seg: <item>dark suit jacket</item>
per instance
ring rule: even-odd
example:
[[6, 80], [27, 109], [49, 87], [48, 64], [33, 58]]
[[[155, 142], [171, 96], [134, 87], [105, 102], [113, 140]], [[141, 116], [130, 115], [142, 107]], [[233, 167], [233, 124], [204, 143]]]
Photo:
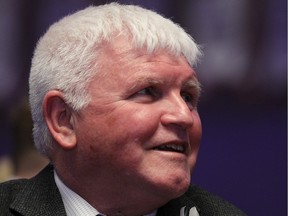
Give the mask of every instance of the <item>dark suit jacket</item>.
[[[66, 216], [64, 205], [62, 201], [60, 193], [55, 183], [53, 173], [53, 167], [49, 165], [37, 175], [31, 179], [27, 180], [27, 179], [14, 180], [0, 184], [0, 216]], [[187, 213], [183, 216], [189, 215], [189, 209], [196, 207], [200, 215], [201, 216], [209, 215], [218, 216], [235, 216], [246, 215], [231, 204], [193, 185], [183, 196], [171, 201], [167, 204], [159, 209], [158, 210], [157, 216], [180, 216], [180, 208], [185, 207]]]

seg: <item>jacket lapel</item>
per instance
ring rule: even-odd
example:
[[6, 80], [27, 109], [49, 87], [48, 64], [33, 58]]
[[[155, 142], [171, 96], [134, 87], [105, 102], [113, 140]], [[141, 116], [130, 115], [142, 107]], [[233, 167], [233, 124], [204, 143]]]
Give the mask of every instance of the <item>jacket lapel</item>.
[[54, 215], [61, 216], [66, 216], [64, 205], [62, 201], [61, 196], [56, 185], [54, 180], [53, 169], [53, 165], [48, 165], [45, 169], [41, 171], [38, 175], [31, 179], [26, 181], [25, 185], [20, 189], [13, 203], [11, 204], [10, 209], [19, 213], [19, 214], [24, 216], [29, 215], [35, 215], [56, 216]]

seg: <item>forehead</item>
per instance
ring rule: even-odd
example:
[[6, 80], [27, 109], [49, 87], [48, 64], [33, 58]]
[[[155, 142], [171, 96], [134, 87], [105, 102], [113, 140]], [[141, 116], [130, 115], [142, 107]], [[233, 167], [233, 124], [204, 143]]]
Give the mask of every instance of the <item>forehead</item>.
[[162, 87], [166, 86], [165, 88], [196, 89], [200, 86], [197, 80], [196, 74], [187, 61], [183, 56], [175, 56], [169, 53], [165, 50], [157, 50], [151, 54], [147, 53], [147, 49], [135, 49], [125, 40], [120, 40], [112, 44], [105, 43], [102, 47], [101, 51], [98, 56], [98, 72], [90, 84], [89, 87], [93, 95], [98, 93], [102, 95], [110, 96], [115, 93], [116, 96], [125, 95], [132, 91], [147, 87], [149, 85]]
[[161, 81], [161, 78], [167, 82], [175, 83], [178, 79], [178, 83], [183, 83], [190, 79], [197, 80], [196, 74], [183, 55], [177, 56], [173, 55], [166, 50], [160, 49], [156, 50], [151, 54], [147, 52], [147, 49], [143, 48], [135, 48], [124, 37], [120, 37], [112, 43], [103, 42], [98, 60], [100, 65], [98, 74], [101, 78], [101, 83], [105, 79], [109, 80], [110, 84], [116, 85], [120, 83], [121, 84], [132, 82], [141, 82], [141, 80]]
[[166, 67], [170, 66], [172, 67], [176, 66], [180, 66], [185, 67], [186, 71], [188, 69], [192, 74], [196, 75], [192, 68], [188, 63], [187, 59], [183, 55], [177, 56], [171, 53], [164, 49], [156, 49], [151, 53], [148, 52], [145, 46], [142, 48], [137, 48], [133, 47], [132, 43], [125, 38], [119, 35], [112, 43], [104, 42], [101, 46], [100, 63], [103, 68], [112, 67], [120, 69], [124, 67], [137, 67], [140, 63], [144, 70], [146, 65], [144, 64], [152, 66]]

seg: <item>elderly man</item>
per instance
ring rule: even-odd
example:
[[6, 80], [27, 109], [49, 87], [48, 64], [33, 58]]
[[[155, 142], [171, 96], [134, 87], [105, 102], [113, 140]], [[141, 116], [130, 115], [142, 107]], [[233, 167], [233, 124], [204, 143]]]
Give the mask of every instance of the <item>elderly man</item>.
[[49, 158], [52, 163], [35, 177], [28, 180], [16, 180], [2, 184], [0, 188], [0, 215], [92, 215], [130, 216], [151, 215], [175, 216], [194, 215], [245, 215], [231, 204], [195, 186], [190, 186], [190, 177], [196, 162], [201, 136], [201, 123], [197, 110], [197, 103], [200, 93], [200, 85], [193, 67], [200, 54], [198, 47], [182, 28], [154, 12], [135, 6], [120, 5], [116, 3], [95, 7], [90, 7], [64, 18], [50, 27], [46, 34], [40, 40], [33, 56], [30, 78], [30, 101], [34, 126], [33, 134], [36, 147]]

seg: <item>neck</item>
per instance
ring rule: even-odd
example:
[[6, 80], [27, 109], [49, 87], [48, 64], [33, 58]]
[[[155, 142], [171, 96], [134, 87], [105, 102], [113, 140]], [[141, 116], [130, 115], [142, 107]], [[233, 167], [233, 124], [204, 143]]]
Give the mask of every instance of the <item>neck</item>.
[[152, 212], [169, 201], [163, 201], [163, 197], [157, 198], [149, 192], [147, 196], [141, 192], [131, 192], [132, 190], [128, 187], [116, 185], [114, 184], [112, 188], [106, 181], [104, 184], [96, 180], [92, 185], [86, 186], [89, 185], [82, 180], [80, 185], [80, 181], [68, 172], [64, 172], [56, 168], [57, 174], [63, 183], [69, 188], [80, 196], [85, 200], [92, 206], [100, 212], [106, 215], [111, 216], [130, 216], [150, 214]]

